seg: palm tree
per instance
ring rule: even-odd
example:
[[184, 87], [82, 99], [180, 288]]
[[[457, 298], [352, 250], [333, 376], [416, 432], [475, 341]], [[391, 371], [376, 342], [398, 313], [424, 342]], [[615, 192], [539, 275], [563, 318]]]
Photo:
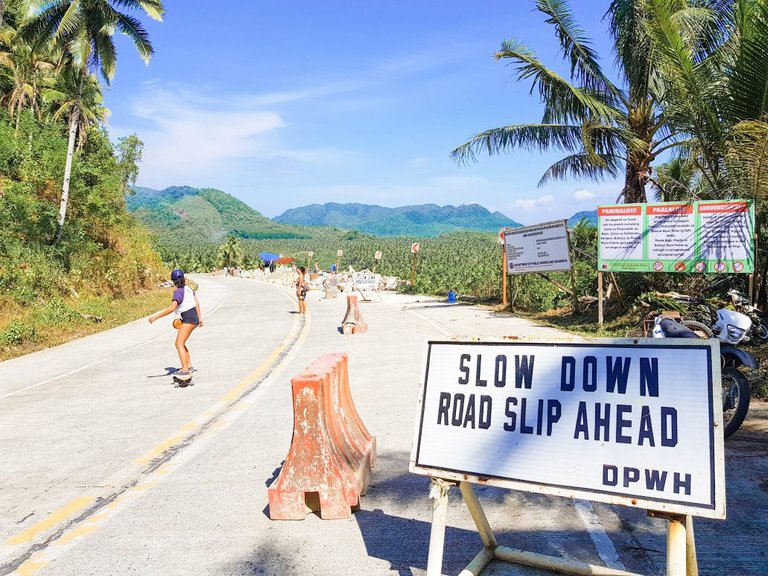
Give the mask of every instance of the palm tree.
[[452, 151], [451, 156], [460, 163], [476, 159], [479, 152], [497, 154], [519, 148], [535, 151], [560, 150], [569, 154], [548, 168], [539, 181], [539, 187], [554, 179], [578, 178], [596, 180], [618, 176], [624, 171], [624, 185], [619, 197], [628, 202], [646, 202], [645, 186], [651, 176], [652, 164], [661, 153], [680, 144], [678, 134], [669, 130], [659, 100], [657, 81], [649, 53], [643, 48], [650, 43], [645, 28], [647, 17], [642, 0], [613, 0], [606, 15], [610, 21], [618, 65], [625, 85], [621, 87], [612, 82], [602, 69], [588, 38], [576, 22], [566, 0], [536, 0], [536, 8], [548, 17], [546, 22], [552, 25], [564, 58], [570, 64], [570, 81], [546, 67], [527, 46], [516, 40], [505, 41], [494, 57], [498, 60], [509, 60], [515, 65], [517, 80], [530, 80], [544, 104], [542, 123], [509, 125], [484, 131]]
[[222, 267], [232, 268], [240, 265], [243, 257], [243, 253], [242, 246], [238, 238], [234, 236], [229, 236], [225, 242], [219, 247], [218, 258]]
[[[87, 139], [89, 129], [92, 125], [105, 124], [110, 111], [103, 105], [103, 96], [101, 86], [94, 75], [88, 74], [83, 80], [79, 71], [65, 64], [54, 79], [52, 87], [43, 89], [42, 94], [43, 100], [47, 105], [52, 118], [56, 120], [71, 119], [76, 116], [76, 145], [78, 150], [82, 149]], [[79, 109], [75, 115], [75, 108]]]
[[117, 9], [140, 10], [156, 20], [161, 20], [164, 12], [162, 0], [49, 0], [43, 4], [39, 12], [24, 26], [25, 34], [39, 42], [51, 42], [63, 52], [71, 67], [78, 72], [79, 90], [69, 112], [69, 138], [55, 242], [60, 242], [66, 217], [69, 189], [76, 137], [82, 112], [82, 93], [87, 87], [89, 74], [98, 72], [109, 85], [115, 73], [117, 56], [113, 38], [114, 32], [119, 31], [129, 37], [144, 61], [148, 62], [153, 54], [153, 49], [146, 31], [138, 19]]
[[766, 152], [768, 148], [768, 66], [765, 49], [768, 44], [768, 0], [737, 0], [713, 5], [707, 9], [686, 6], [678, 0], [646, 0], [652, 16], [648, 26], [660, 72], [666, 85], [665, 108], [670, 124], [691, 136], [681, 151], [682, 157], [694, 166], [702, 181], [700, 194], [717, 198], [748, 193], [756, 199], [761, 196], [768, 198]]
[[40, 112], [39, 104], [40, 88], [45, 79], [54, 69], [51, 56], [37, 50], [19, 34], [17, 30], [10, 25], [0, 27], [0, 73], [6, 75], [12, 87], [10, 91], [0, 97], [0, 103], [8, 109], [9, 116], [16, 119], [16, 129], [17, 131], [21, 109], [30, 108], [39, 116]]

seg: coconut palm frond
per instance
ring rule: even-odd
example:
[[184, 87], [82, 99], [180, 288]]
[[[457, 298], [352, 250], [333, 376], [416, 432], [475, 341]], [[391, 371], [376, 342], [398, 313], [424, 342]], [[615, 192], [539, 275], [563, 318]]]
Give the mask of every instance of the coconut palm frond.
[[608, 177], [616, 177], [621, 173], [622, 167], [621, 159], [611, 155], [601, 155], [600, 165], [595, 164], [586, 153], [578, 153], [566, 157], [556, 162], [548, 168], [537, 185], [541, 187], [553, 180], [561, 180], [572, 178], [600, 181]]
[[566, 151], [579, 149], [581, 145], [581, 128], [577, 126], [552, 124], [526, 124], [506, 126], [489, 130], [478, 134], [462, 145], [454, 149], [451, 153], [451, 157], [458, 162], [476, 161], [478, 153], [486, 152], [490, 155], [496, 155], [517, 148], [521, 148], [531, 151], [539, 152], [548, 150], [552, 148]]
[[613, 93], [617, 90], [604, 74], [598, 61], [597, 53], [592, 49], [590, 41], [582, 28], [578, 25], [566, 0], [537, 0], [537, 7], [539, 11], [550, 17], [545, 22], [554, 26], [564, 56], [570, 63], [570, 72], [572, 80], [586, 89], [609, 93]]
[[542, 101], [547, 103], [548, 107], [559, 111], [561, 121], [580, 119], [587, 116], [593, 116], [598, 118], [609, 119], [617, 115], [615, 108], [607, 104], [601, 99], [596, 97], [589, 91], [576, 86], [543, 64], [529, 48], [522, 43], [514, 40], [510, 40], [503, 43], [500, 51], [494, 55], [497, 60], [504, 59], [511, 60], [517, 69], [516, 74], [516, 80], [528, 80], [532, 81], [531, 92], [537, 90]]
[[744, 194], [754, 198], [768, 198], [768, 114], [760, 120], [753, 120], [743, 121], [733, 126], [732, 137], [728, 146], [727, 161], [729, 168], [729, 172], [736, 180], [736, 187]]

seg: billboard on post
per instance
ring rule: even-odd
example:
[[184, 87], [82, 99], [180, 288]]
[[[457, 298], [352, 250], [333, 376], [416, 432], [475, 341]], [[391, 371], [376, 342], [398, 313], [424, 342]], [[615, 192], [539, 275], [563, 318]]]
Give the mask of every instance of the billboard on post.
[[675, 513], [714, 518], [725, 518], [725, 484], [718, 341], [714, 340], [622, 340], [598, 339], [576, 342], [429, 342], [410, 463], [411, 472], [438, 477]]
[[512, 228], [501, 231], [499, 235], [503, 235], [506, 252], [506, 268], [507, 274], [518, 274], [570, 270], [571, 265], [567, 226], [567, 221], [560, 220], [531, 226]]
[[728, 201], [701, 201], [685, 203], [679, 202], [598, 206], [598, 270], [618, 272], [737, 273], [752, 273], [754, 269], [754, 207], [751, 200], [732, 200]]

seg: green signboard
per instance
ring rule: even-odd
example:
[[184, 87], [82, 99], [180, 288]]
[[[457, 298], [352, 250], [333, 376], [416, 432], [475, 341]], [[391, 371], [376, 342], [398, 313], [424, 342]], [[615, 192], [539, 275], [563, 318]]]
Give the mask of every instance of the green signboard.
[[624, 204], [620, 205], [598, 206], [598, 271], [704, 273], [752, 273], [754, 269], [754, 208], [751, 200], [729, 200], [725, 201], [704, 201], [684, 203]]

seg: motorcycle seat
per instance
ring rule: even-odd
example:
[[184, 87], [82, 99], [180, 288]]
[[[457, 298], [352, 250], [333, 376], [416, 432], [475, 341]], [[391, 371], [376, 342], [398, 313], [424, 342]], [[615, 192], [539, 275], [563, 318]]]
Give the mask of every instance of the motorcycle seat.
[[673, 320], [665, 318], [658, 322], [666, 337], [671, 338], [688, 338], [699, 339], [699, 336], [694, 331], [682, 324]]

